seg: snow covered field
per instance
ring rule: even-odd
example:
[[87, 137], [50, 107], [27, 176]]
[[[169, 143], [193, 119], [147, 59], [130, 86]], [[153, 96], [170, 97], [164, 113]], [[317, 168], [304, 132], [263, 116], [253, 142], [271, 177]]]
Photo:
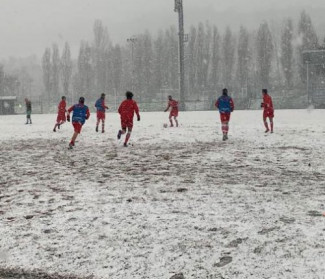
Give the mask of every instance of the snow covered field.
[[95, 133], [95, 113], [85, 125], [74, 150], [66, 149], [73, 131], [71, 123], [65, 124], [57, 133], [52, 132], [56, 115], [32, 115], [33, 125], [24, 125], [25, 116], [0, 116], [0, 268], [22, 268], [26, 270], [39, 269], [50, 273], [73, 274], [83, 277], [93, 275], [97, 278], [170, 278], [173, 274], [181, 272], [188, 278], [325, 278], [325, 219], [322, 215], [325, 210], [325, 110], [276, 110], [275, 134], [265, 135], [260, 111], [236, 111], [231, 118], [229, 142], [222, 142], [218, 112], [181, 112], [179, 119], [181, 126], [177, 128], [163, 128], [163, 123], [167, 123], [168, 113], [141, 113], [141, 122], [136, 122], [129, 147], [125, 148], [116, 139], [119, 123], [118, 114], [108, 113], [106, 134]]

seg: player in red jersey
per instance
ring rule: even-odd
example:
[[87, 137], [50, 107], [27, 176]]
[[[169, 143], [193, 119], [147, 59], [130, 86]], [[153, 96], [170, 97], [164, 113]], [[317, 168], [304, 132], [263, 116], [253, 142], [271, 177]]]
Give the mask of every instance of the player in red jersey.
[[168, 98], [168, 105], [164, 112], [166, 112], [171, 108], [169, 116], [170, 125], [171, 127], [175, 126], [173, 124], [172, 117], [174, 117], [175, 123], [177, 128], [178, 126], [178, 119], [177, 121], [178, 113], [178, 101], [174, 100], [173, 100], [172, 96], [169, 95]]
[[122, 129], [118, 131], [118, 133], [117, 138], [120, 139], [122, 135], [126, 133], [125, 141], [124, 142], [124, 146], [127, 147], [127, 145], [129, 138], [130, 138], [133, 126], [133, 121], [134, 113], [136, 113], [137, 117], [137, 121], [140, 121], [140, 117], [139, 110], [137, 103], [132, 99], [133, 97], [133, 93], [128, 91], [126, 93], [126, 100], [123, 101], [120, 105], [118, 111], [120, 115], [121, 119], [121, 127]]
[[270, 95], [268, 93], [267, 89], [262, 89], [263, 99], [263, 103], [262, 101], [261, 106], [264, 110], [263, 113], [263, 120], [265, 127], [266, 128], [265, 133], [268, 133], [270, 130], [268, 125], [267, 118], [269, 118], [270, 123], [271, 133], [273, 133], [273, 128], [274, 122], [273, 124], [274, 113], [274, 109], [272, 99]]
[[66, 120], [66, 97], [64, 96], [62, 96], [61, 100], [58, 106], [58, 113], [56, 123], [54, 127], [53, 131], [56, 132], [56, 128], [60, 129], [60, 125], [64, 124]]

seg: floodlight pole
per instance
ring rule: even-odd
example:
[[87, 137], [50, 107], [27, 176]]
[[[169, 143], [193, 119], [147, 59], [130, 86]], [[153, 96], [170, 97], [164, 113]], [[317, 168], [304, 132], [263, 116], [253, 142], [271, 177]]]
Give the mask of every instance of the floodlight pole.
[[307, 74], [306, 72], [307, 78], [307, 95], [308, 105], [310, 105], [310, 101], [309, 86], [309, 61], [306, 61], [307, 67]]
[[184, 41], [185, 43], [184, 36], [184, 24], [183, 9], [183, 5], [182, 0], [175, 0], [175, 7], [173, 11], [178, 12], [179, 28], [179, 34], [178, 32], [179, 38], [179, 78], [180, 104], [180, 110], [185, 110], [185, 74], [184, 59], [185, 61], [184, 54]]

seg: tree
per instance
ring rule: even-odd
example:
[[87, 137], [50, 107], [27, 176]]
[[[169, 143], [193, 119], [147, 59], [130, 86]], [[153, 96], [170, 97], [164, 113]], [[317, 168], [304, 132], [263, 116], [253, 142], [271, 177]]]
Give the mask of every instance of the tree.
[[302, 81], [306, 83], [306, 70], [305, 66], [303, 62], [303, 52], [304, 50], [308, 50], [317, 49], [318, 45], [318, 38], [310, 17], [305, 11], [302, 11], [298, 25], [298, 34], [300, 41], [301, 39], [300, 44], [298, 47], [298, 55], [299, 73]]
[[61, 59], [60, 66], [61, 78], [63, 89], [64, 94], [66, 97], [69, 93], [69, 89], [71, 81], [72, 71], [72, 65], [70, 48], [69, 44], [66, 42], [64, 47]]
[[260, 25], [260, 26], [258, 31], [256, 40], [257, 56], [257, 73], [259, 81], [261, 87], [266, 88], [270, 87], [269, 86], [269, 79], [271, 71], [271, 67], [273, 52], [273, 46], [271, 33], [269, 29], [268, 24], [265, 22]]
[[52, 49], [52, 58], [51, 71], [52, 77], [51, 75], [52, 93], [52, 101], [59, 99], [59, 95], [60, 77], [60, 60], [59, 49], [57, 44], [53, 44]]
[[119, 91], [121, 91], [120, 90], [122, 86], [122, 82], [121, 80], [123, 75], [122, 54], [121, 48], [120, 45], [116, 45], [112, 50], [113, 64], [113, 82], [114, 90]]
[[291, 19], [287, 19], [284, 23], [281, 36], [281, 63], [285, 77], [286, 85], [288, 88], [292, 87], [293, 75], [293, 27], [293, 23]]
[[109, 53], [110, 42], [108, 32], [106, 27], [104, 27], [101, 20], [96, 20], [93, 28], [94, 34], [93, 53], [92, 57], [95, 71], [95, 90], [97, 91], [104, 92], [107, 87], [107, 72], [110, 67], [110, 57], [106, 55]]
[[222, 46], [222, 57], [223, 61], [222, 66], [222, 76], [223, 86], [228, 88], [231, 84], [235, 58], [234, 53], [235, 55], [235, 41], [231, 30], [229, 26], [226, 29], [223, 39]]
[[143, 66], [144, 90], [146, 94], [146, 97], [152, 98], [153, 86], [152, 88], [153, 80], [153, 50], [151, 34], [147, 31], [146, 31], [143, 38], [144, 57]]
[[246, 28], [242, 26], [240, 27], [238, 43], [237, 56], [238, 61], [237, 64], [238, 65], [237, 70], [237, 80], [240, 89], [245, 88], [247, 89], [248, 84], [249, 62], [251, 59], [251, 54], [249, 48], [249, 34]]
[[42, 62], [43, 78], [43, 83], [45, 88], [46, 96], [48, 100], [48, 102], [51, 102], [51, 50], [50, 48], [46, 48], [42, 58]]
[[89, 42], [82, 41], [80, 47], [78, 59], [78, 82], [76, 88], [78, 90], [78, 94], [82, 94], [84, 97], [91, 98], [92, 96], [92, 91], [94, 82], [93, 81], [94, 74], [93, 73], [93, 68], [91, 62], [91, 48], [88, 43]]
[[4, 69], [3, 65], [0, 64], [0, 96], [3, 96], [4, 94], [4, 82], [5, 78], [4, 78], [5, 76], [4, 71], [3, 67]]
[[216, 26], [214, 26], [213, 29], [212, 41], [212, 45], [211, 50], [212, 48], [211, 65], [211, 69], [209, 81], [210, 84], [214, 90], [217, 88], [218, 80], [219, 82], [218, 76], [220, 61], [220, 36], [218, 30]]
[[164, 36], [163, 31], [159, 31], [157, 38], [154, 42], [154, 46], [153, 55], [154, 56], [153, 61], [153, 77], [154, 81], [153, 83], [156, 90], [158, 93], [164, 86], [163, 74], [164, 68], [165, 59], [164, 56], [164, 44], [163, 46], [164, 40]]
[[196, 90], [196, 86], [197, 70], [196, 72], [197, 66], [197, 62], [196, 58], [197, 54], [196, 49], [197, 34], [197, 30], [195, 26], [191, 26], [190, 31], [189, 37], [189, 41], [187, 45], [187, 57], [188, 64], [187, 62], [188, 70], [185, 72], [189, 73], [186, 75], [188, 75], [189, 93], [192, 94], [197, 91]]

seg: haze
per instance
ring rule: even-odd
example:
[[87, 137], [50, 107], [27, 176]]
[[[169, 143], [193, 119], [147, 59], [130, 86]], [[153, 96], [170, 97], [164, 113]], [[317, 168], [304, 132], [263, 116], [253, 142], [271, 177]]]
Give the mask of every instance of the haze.
[[[95, 19], [101, 19], [108, 28], [111, 39], [117, 43], [124, 43], [126, 39], [134, 34], [142, 32], [146, 29], [153, 32], [177, 23], [177, 14], [173, 12], [174, 0], [63, 0], [1, 0], [0, 21], [1, 46], [0, 53], [0, 58], [6, 58], [10, 56], [22, 57], [34, 54], [40, 57], [44, 51], [45, 47], [50, 46], [55, 42], [61, 45], [66, 41], [70, 43], [74, 57], [82, 39], [92, 39], [92, 29]], [[297, 18], [301, 10], [305, 9], [311, 16], [320, 36], [324, 36], [320, 26], [324, 26], [325, 0], [275, 0], [271, 1], [253, 0], [218, 0], [183, 0], [184, 6], [186, 30], [192, 24], [196, 24], [200, 21], [209, 21], [218, 25], [221, 29], [228, 25], [236, 27], [242, 24], [250, 28], [257, 28], [260, 22], [264, 20], [280, 20], [287, 16]]]

